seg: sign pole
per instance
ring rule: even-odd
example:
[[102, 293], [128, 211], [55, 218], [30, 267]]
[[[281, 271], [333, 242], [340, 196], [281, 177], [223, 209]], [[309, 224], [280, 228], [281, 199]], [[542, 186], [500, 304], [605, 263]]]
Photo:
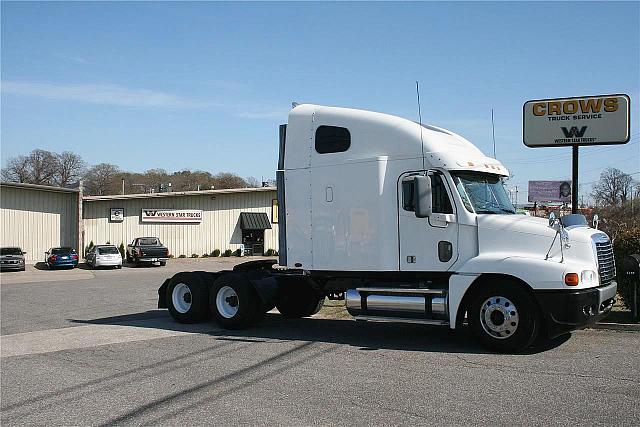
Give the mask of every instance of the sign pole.
[[572, 214], [578, 213], [578, 167], [579, 149], [579, 145], [573, 145], [572, 148], [572, 210]]

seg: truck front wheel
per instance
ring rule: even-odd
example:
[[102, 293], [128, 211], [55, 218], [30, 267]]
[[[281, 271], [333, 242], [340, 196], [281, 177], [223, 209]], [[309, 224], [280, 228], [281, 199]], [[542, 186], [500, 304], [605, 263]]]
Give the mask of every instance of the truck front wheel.
[[241, 274], [231, 273], [226, 273], [217, 278], [213, 284], [210, 291], [209, 304], [212, 312], [217, 321], [222, 327], [230, 329], [240, 329], [251, 325], [258, 319], [261, 313], [259, 296], [253, 286], [245, 276]]
[[182, 272], [175, 275], [171, 278], [167, 289], [166, 298], [168, 309], [172, 317], [177, 321], [181, 323], [195, 323], [207, 320], [211, 315], [208, 303], [208, 288], [207, 284], [200, 275], [194, 272]]
[[537, 308], [531, 296], [515, 283], [494, 285], [481, 290], [475, 295], [470, 307], [468, 319], [471, 330], [484, 346], [498, 352], [518, 352], [524, 350], [532, 344], [536, 337], [540, 328], [540, 321]]
[[324, 295], [311, 288], [306, 280], [295, 277], [282, 277], [279, 281], [279, 293], [276, 302], [276, 307], [281, 314], [287, 318], [299, 318], [311, 316], [319, 312], [323, 305], [324, 301]]

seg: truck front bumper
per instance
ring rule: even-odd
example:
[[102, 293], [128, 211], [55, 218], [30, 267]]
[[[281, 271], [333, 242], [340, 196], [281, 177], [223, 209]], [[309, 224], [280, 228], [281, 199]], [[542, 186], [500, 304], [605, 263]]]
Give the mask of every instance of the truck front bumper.
[[594, 324], [608, 315], [613, 306], [618, 284], [613, 282], [608, 285], [593, 288], [577, 290], [552, 290], [536, 291], [535, 295], [544, 315], [548, 338], [554, 338], [574, 330], [581, 329]]

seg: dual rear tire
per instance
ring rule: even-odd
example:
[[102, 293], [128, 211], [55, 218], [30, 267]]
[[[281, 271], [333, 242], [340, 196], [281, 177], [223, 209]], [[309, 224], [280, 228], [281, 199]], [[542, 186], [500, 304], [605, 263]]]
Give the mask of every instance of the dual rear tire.
[[[183, 272], [175, 275], [170, 279], [166, 288], [165, 301], [172, 317], [182, 323], [195, 323], [205, 321], [212, 317], [223, 327], [229, 329], [238, 329], [248, 327], [260, 320], [273, 305], [264, 302], [247, 276], [243, 273], [227, 272], [219, 275], [205, 272]], [[278, 291], [275, 301], [276, 306], [283, 316], [289, 318], [298, 318], [310, 316], [318, 312], [324, 301], [324, 296], [314, 290], [299, 278], [287, 278], [278, 282]]]

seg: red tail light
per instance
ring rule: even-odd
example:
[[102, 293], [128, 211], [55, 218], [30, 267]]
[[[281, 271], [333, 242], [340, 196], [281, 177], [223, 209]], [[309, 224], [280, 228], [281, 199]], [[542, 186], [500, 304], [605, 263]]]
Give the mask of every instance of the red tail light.
[[72, 259], [77, 260], [78, 259], [78, 255], [74, 254], [73, 256], [72, 254]]
[[53, 261], [52, 262], [57, 260], [57, 256], [53, 255], [49, 257], [49, 261]]

